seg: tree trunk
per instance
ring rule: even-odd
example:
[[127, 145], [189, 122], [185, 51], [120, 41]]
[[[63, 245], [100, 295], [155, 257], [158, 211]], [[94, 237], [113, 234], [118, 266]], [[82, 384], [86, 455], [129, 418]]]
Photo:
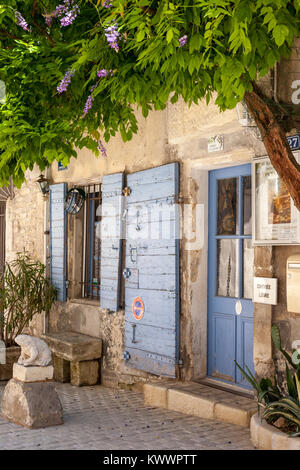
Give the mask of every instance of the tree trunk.
[[245, 93], [244, 100], [256, 123], [261, 133], [263, 141], [272, 164], [278, 174], [286, 186], [298, 210], [300, 210], [300, 166], [295, 159], [287, 141], [285, 133], [283, 129], [277, 121], [272, 111], [266, 102], [254, 91]]

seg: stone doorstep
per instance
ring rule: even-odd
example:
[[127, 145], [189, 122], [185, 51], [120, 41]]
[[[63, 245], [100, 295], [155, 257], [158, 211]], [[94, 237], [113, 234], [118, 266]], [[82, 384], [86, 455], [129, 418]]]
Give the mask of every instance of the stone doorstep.
[[41, 338], [46, 341], [52, 352], [57, 356], [63, 359], [71, 362], [75, 362], [99, 359], [102, 354], [102, 340], [97, 338], [82, 334], [69, 331], [65, 332], [53, 333], [47, 333], [46, 335], [42, 335]]
[[191, 383], [180, 383], [178, 382], [174, 384], [166, 383], [155, 384], [155, 383], [144, 384], [143, 390], [145, 405], [165, 408], [174, 411], [195, 416], [206, 419], [214, 419], [233, 424], [246, 427], [250, 426], [251, 417], [257, 410], [257, 406], [254, 400], [236, 395], [232, 393], [219, 390], [203, 385]]

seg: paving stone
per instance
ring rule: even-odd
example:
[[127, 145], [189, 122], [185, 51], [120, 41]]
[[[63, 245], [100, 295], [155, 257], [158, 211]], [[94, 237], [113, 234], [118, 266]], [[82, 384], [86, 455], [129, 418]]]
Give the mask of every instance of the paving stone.
[[[190, 416], [160, 408], [153, 408], [144, 405], [142, 392], [123, 390], [116, 390], [98, 385], [77, 388], [69, 384], [54, 383], [63, 407], [64, 415], [64, 425], [35, 430], [28, 430], [0, 418], [0, 448], [13, 450], [22, 449], [42, 450], [46, 449], [69, 450], [74, 449], [93, 450], [137, 450], [141, 449], [152, 450], [175, 450], [235, 449], [254, 449], [250, 440], [249, 429], [227, 423]], [[4, 387], [0, 383], [0, 396]]]

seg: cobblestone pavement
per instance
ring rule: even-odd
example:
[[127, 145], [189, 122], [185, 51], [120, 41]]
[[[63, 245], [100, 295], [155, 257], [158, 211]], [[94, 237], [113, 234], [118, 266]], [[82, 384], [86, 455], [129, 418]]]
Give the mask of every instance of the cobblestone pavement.
[[[197, 418], [162, 409], [148, 407], [144, 405], [142, 393], [129, 391], [109, 389], [101, 386], [75, 388], [69, 384], [57, 384], [57, 388], [64, 410], [64, 425], [36, 430], [29, 430], [0, 418], [0, 449], [49, 449], [120, 450], [136, 450], [140, 449], [149, 450], [164, 450], [245, 449], [253, 449], [249, 436], [249, 429], [216, 421]], [[3, 382], [0, 386], [0, 396], [4, 390]]]

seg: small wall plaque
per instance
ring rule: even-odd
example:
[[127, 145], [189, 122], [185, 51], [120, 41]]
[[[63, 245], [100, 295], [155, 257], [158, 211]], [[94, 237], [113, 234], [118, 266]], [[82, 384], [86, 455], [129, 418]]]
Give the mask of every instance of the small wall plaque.
[[208, 152], [212, 152], [219, 151], [223, 150], [224, 144], [224, 136], [222, 135], [217, 135], [210, 137], [208, 140]]
[[254, 277], [253, 302], [266, 304], [273, 305], [277, 305], [277, 294], [278, 278], [272, 278]]

